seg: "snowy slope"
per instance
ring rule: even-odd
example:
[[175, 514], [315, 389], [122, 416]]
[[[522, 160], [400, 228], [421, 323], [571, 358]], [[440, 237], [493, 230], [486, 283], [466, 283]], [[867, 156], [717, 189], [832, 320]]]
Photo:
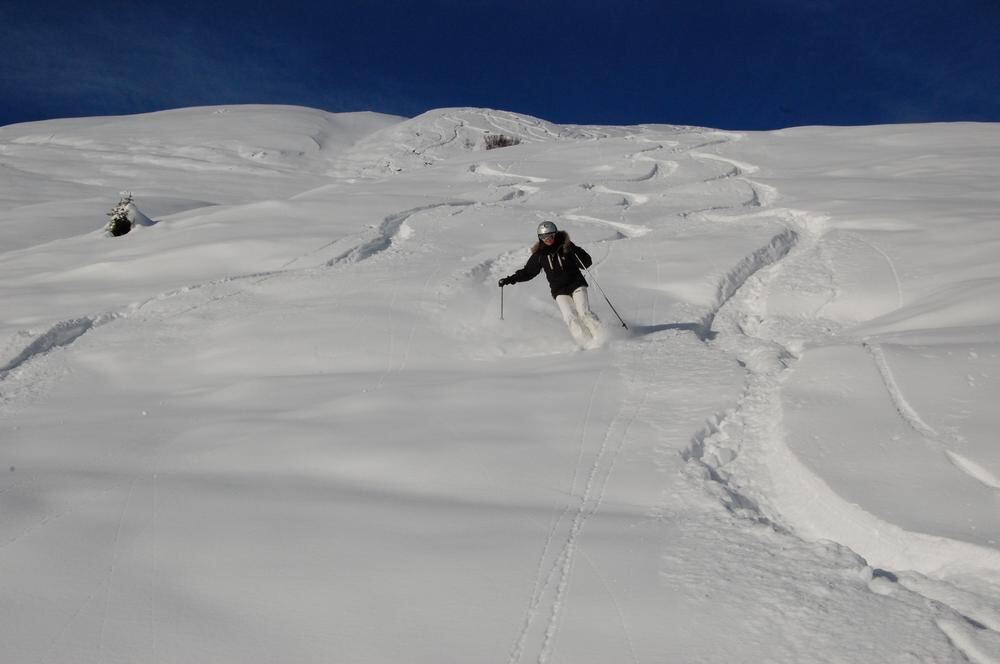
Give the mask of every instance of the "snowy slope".
[[4, 249], [9, 250], [94, 230], [93, 216], [100, 217], [111, 207], [106, 202], [123, 190], [131, 191], [145, 203], [146, 212], [158, 218], [191, 209], [246, 203], [249, 191], [253, 200], [283, 199], [326, 182], [331, 163], [367, 134], [400, 121], [399, 117], [370, 113], [332, 114], [300, 107], [236, 106], [183, 109], [125, 117], [67, 119], [0, 127], [0, 175], [0, 225], [21, 231], [4, 235]]
[[[808, 662], [1000, 662], [1000, 462], [995, 445], [998, 347], [996, 233], [991, 227], [1000, 133], [994, 125], [810, 128], [755, 134], [676, 126], [578, 127], [484, 109], [442, 109], [411, 119], [260, 106], [190, 109], [124, 118], [86, 118], [0, 127], [0, 452], [0, 628], [9, 661], [416, 662]], [[594, 275], [631, 328], [623, 330], [592, 283], [591, 299], [612, 338], [596, 351], [576, 351], [541, 280], [504, 289], [504, 321], [496, 280], [521, 266], [541, 219], [553, 219], [595, 257]], [[99, 231], [122, 189], [156, 222], [117, 239]], [[517, 146], [486, 151], [485, 135], [517, 137]]]

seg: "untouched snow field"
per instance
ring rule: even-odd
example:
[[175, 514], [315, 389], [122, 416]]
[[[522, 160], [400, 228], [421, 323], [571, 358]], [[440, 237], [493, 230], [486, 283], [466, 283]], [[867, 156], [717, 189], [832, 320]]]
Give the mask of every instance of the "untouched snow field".
[[[0, 127], [0, 628], [4, 662], [631, 663], [1000, 662], [1000, 261], [1000, 127], [980, 124], [821, 128], [745, 133], [676, 126], [578, 127], [498, 111], [447, 108], [412, 119], [272, 106], [190, 108], [139, 116], [52, 121]], [[553, 220], [596, 259], [592, 273], [630, 327], [623, 330], [592, 281], [591, 302], [609, 332], [604, 346], [583, 352], [574, 346], [542, 279], [504, 289], [504, 320], [496, 280], [521, 266], [540, 220]], [[105, 214], [127, 189], [152, 223], [117, 239], [104, 235]], [[485, 151], [486, 132], [520, 138], [517, 146]]]

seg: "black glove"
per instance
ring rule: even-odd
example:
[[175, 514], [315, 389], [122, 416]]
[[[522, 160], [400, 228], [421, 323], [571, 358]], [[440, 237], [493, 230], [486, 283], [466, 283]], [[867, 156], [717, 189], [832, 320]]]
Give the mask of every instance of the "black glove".
[[502, 287], [516, 283], [511, 275], [500, 279], [497, 286]]
[[559, 252], [564, 256], [569, 256], [574, 253], [576, 248], [570, 241], [559, 248]]

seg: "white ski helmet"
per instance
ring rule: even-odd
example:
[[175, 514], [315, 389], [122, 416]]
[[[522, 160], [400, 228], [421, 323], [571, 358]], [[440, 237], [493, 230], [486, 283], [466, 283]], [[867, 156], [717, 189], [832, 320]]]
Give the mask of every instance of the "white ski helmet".
[[537, 234], [540, 240], [544, 236], [556, 233], [558, 229], [554, 223], [550, 221], [545, 221], [540, 223], [537, 229]]

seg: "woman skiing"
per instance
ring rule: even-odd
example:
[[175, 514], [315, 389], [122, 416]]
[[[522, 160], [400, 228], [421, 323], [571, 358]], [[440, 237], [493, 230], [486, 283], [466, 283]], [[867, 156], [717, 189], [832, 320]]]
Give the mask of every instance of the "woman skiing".
[[544, 270], [553, 296], [574, 340], [581, 346], [600, 340], [602, 328], [599, 320], [589, 306], [587, 284], [580, 267], [589, 268], [592, 264], [592, 259], [586, 251], [572, 243], [567, 232], [558, 230], [552, 221], [544, 221], [537, 228], [538, 242], [531, 248], [531, 254], [523, 268], [508, 276], [500, 279], [497, 285], [501, 287], [531, 280]]

